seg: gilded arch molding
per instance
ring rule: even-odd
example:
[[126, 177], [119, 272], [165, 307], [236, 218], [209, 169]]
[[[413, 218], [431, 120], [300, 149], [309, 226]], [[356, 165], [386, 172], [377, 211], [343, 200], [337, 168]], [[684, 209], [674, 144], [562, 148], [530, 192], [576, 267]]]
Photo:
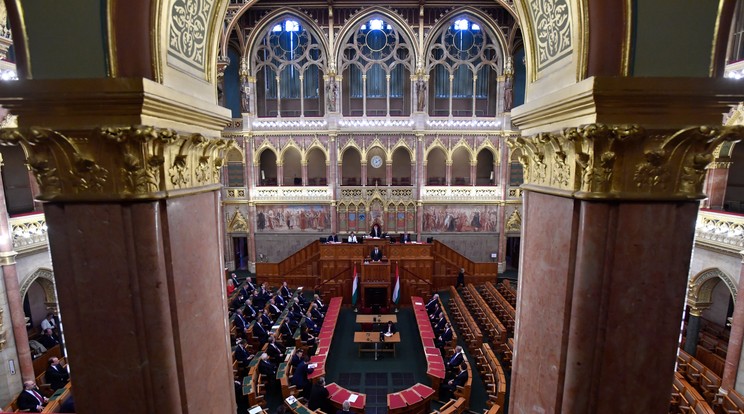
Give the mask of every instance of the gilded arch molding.
[[736, 300], [737, 293], [737, 285], [735, 280], [724, 272], [717, 268], [710, 268], [702, 271], [690, 279], [688, 293], [687, 303], [691, 308], [706, 309], [712, 304], [712, 293], [715, 287], [722, 281], [728, 289], [734, 301]]
[[39, 268], [23, 280], [20, 288], [21, 298], [25, 297], [32, 283], [38, 281], [44, 290], [45, 296], [45, 303], [50, 304], [56, 304], [57, 302], [54, 277], [51, 269], [45, 268]]

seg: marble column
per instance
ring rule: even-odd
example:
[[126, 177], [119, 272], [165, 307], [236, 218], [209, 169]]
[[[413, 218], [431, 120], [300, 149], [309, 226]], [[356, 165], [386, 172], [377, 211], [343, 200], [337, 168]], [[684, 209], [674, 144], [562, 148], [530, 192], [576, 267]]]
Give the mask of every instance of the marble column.
[[506, 206], [505, 202], [508, 198], [509, 190], [509, 149], [506, 143], [506, 137], [499, 137], [499, 167], [494, 174], [494, 181], [498, 180], [501, 200], [504, 200], [504, 204], [500, 205], [498, 209], [498, 228], [499, 234], [498, 249], [497, 268], [499, 273], [503, 273], [506, 269], [506, 254], [507, 240], [506, 217]]
[[728, 162], [713, 162], [707, 170], [705, 185], [705, 190], [708, 197], [705, 201], [705, 207], [715, 210], [723, 210], [724, 206], [730, 163]]
[[700, 318], [703, 310], [695, 307], [692, 307], [690, 311], [686, 328], [686, 336], [684, 349], [689, 355], [695, 356], [699, 339], [700, 323]]
[[445, 182], [447, 186], [451, 186], [452, 184], [452, 162], [447, 160], [446, 165], [446, 173]]
[[390, 161], [386, 161], [386, 179], [385, 181], [387, 186], [392, 186], [393, 170], [392, 160], [388, 160]]
[[744, 342], [744, 292], [744, 255], [744, 251], [741, 251], [742, 261], [742, 265], [740, 270], [736, 301], [733, 313], [729, 341], [727, 349], [727, 356], [725, 361], [724, 370], [722, 377], [721, 389], [724, 391], [733, 390], [736, 384], [744, 381], [744, 379], [739, 378], [739, 370], [742, 345]]
[[282, 186], [284, 186], [284, 174], [283, 163], [278, 162], [277, 165], [277, 185], [281, 187]]
[[366, 187], [367, 183], [367, 164], [366, 160], [362, 160], [361, 165], [361, 185]]
[[695, 222], [702, 193], [702, 181], [708, 158], [717, 144], [744, 133], [743, 129], [705, 127], [670, 130], [593, 124], [511, 141], [529, 158], [525, 161], [524, 209], [522, 251], [510, 408], [511, 412], [616, 413], [666, 413], [678, 345], [680, 312], [684, 304]]
[[[219, 138], [220, 129], [229, 119], [229, 111], [141, 78], [133, 79], [24, 80], [0, 92], [0, 103], [19, 115], [19, 128], [0, 131], [0, 140], [6, 145], [23, 145], [40, 186], [57, 289], [78, 413], [112, 412], [235, 412], [222, 244], [219, 171], [224, 155], [236, 142]], [[153, 109], [145, 119], [164, 124], [144, 126], [130, 98], [133, 94], [143, 97], [142, 108]], [[185, 124], [180, 109], [188, 107], [190, 124]], [[107, 97], [104, 107], [97, 102], [103, 92]]]
[[[17, 252], [13, 251], [12, 234], [10, 227], [4, 191], [0, 196], [0, 265], [2, 269], [3, 283], [8, 304], [11, 329], [13, 333], [20, 372], [22, 381], [35, 380], [35, 375], [29, 346], [26, 326], [25, 315], [16, 266], [16, 260]], [[0, 174], [0, 189], [5, 188]]]
[[303, 162], [301, 165], [301, 173], [302, 177], [301, 178], [303, 187], [308, 185], [308, 174], [307, 170], [308, 166], [307, 167], [307, 162]]

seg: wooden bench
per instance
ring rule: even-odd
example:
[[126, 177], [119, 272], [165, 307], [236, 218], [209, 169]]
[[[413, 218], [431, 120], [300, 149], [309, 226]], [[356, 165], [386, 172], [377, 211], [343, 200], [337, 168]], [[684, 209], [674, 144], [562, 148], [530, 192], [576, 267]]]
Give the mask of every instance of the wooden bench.
[[706, 414], [716, 414], [711, 407], [694, 387], [684, 379], [680, 373], [675, 373], [672, 392], [671, 401], [672, 412]]
[[469, 403], [472, 389], [473, 371], [469, 363], [466, 360], [465, 362], [467, 369], [468, 378], [466, 382], [463, 386], [457, 386], [454, 392], [454, 398], [465, 398], [465, 407], [469, 407]]
[[438, 410], [435, 410], [430, 413], [434, 414], [459, 414], [465, 411], [466, 407], [465, 406], [465, 398], [458, 398], [456, 399], [451, 399], [446, 403]]
[[[475, 321], [468, 308], [454, 287], [450, 285], [450, 309], [455, 315], [457, 326], [465, 341], [469, 350], [478, 349], [483, 341], [481, 330]], [[453, 349], [456, 343], [453, 335], [453, 342], [447, 351]]]
[[471, 301], [470, 309], [474, 311], [480, 321], [481, 325], [485, 327], [486, 335], [493, 344], [500, 345], [506, 341], [507, 331], [505, 327], [472, 283], [466, 285], [465, 293]]
[[487, 404], [490, 406], [496, 405], [503, 407], [505, 403], [506, 391], [506, 379], [504, 370], [489, 344], [483, 344], [481, 348], [475, 354], [476, 362], [480, 370], [488, 396]]

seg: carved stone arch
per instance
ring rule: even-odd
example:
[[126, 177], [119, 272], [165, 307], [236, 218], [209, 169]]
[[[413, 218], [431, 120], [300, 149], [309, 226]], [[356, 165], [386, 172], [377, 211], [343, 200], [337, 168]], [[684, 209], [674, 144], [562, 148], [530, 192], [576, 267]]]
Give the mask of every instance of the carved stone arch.
[[508, 50], [508, 42], [498, 24], [489, 16], [485, 14], [477, 8], [467, 6], [452, 10], [439, 18], [437, 22], [429, 31], [424, 43], [424, 59], [427, 59], [423, 63], [428, 73], [429, 67], [428, 57], [433, 44], [437, 39], [442, 29], [451, 24], [451, 20], [462, 15], [471, 17], [480, 22], [486, 29], [488, 34], [497, 40], [500, 52], [500, 64], [497, 70], [497, 75], [503, 75], [505, 60], [505, 55]]
[[245, 163], [245, 157], [243, 151], [239, 147], [234, 146], [228, 150], [225, 155], [226, 162], [236, 162]]
[[341, 54], [345, 46], [345, 40], [348, 35], [356, 30], [358, 23], [375, 15], [380, 15], [391, 20], [395, 24], [397, 29], [405, 36], [412, 53], [411, 59], [413, 60], [411, 67], [415, 68], [416, 60], [420, 53], [416, 36], [408, 22], [404, 18], [388, 9], [381, 6], [374, 6], [360, 11], [349, 19], [341, 28], [336, 38], [337, 40], [333, 54], [335, 62], [341, 62], [342, 58]]
[[490, 137], [488, 139], [483, 141], [474, 151], [474, 155], [477, 160], [478, 153], [484, 150], [487, 150], [491, 152], [493, 156], [496, 163], [499, 163], [500, 157], [499, 150], [496, 145], [495, 146]]
[[30, 275], [25, 278], [21, 284], [20, 289], [21, 297], [25, 298], [29, 288], [33, 282], [38, 281], [44, 290], [46, 307], [52, 311], [56, 311], [57, 298], [56, 296], [54, 275], [51, 269], [45, 268], [39, 268]]
[[440, 149], [444, 152], [446, 160], [449, 160], [449, 153], [448, 149], [442, 142], [438, 137], [424, 150], [424, 160], [421, 161], [425, 164], [427, 163], [429, 153], [436, 148]]
[[404, 138], [400, 138], [391, 148], [389, 154], [389, 158], [392, 160], [393, 153], [400, 148], [407, 150], [412, 163], [416, 161], [415, 156], [415, 152], [407, 143]]
[[463, 137], [447, 152], [447, 161], [452, 164], [453, 160], [453, 154], [461, 148], [465, 149], [469, 156], [469, 160], [472, 165], [476, 160], [476, 155], [469, 143], [467, 143]]
[[[324, 31], [320, 28], [316, 22], [311, 19], [304, 13], [300, 10], [288, 7], [281, 7], [271, 12], [264, 16], [256, 23], [255, 28], [248, 37], [245, 42], [245, 48], [243, 51], [243, 57], [251, 56], [252, 50], [258, 41], [266, 35], [267, 30], [270, 30], [270, 25], [284, 16], [290, 16], [300, 21], [317, 39], [321, 45], [323, 53], [328, 57], [328, 49], [327, 36]], [[252, 66], [251, 71], [256, 70]]]
[[725, 283], [735, 303], [737, 292], [737, 286], [735, 280], [718, 268], [710, 268], [702, 271], [690, 279], [689, 284], [687, 303], [690, 307], [700, 309], [706, 309], [712, 304], [712, 293], [715, 287], [722, 281]]
[[[259, 0], [248, 0], [235, 11], [233, 11], [228, 8], [224, 19], [227, 23], [226, 28], [222, 33], [222, 37], [220, 46], [220, 50], [223, 55], [226, 55], [227, 51], [227, 44], [230, 40], [232, 31], [235, 30], [243, 14]], [[238, 31], [238, 35], [242, 32]]]
[[278, 164], [280, 158], [283, 165], [284, 159], [285, 154], [288, 150], [293, 149], [297, 150], [300, 155], [301, 160], [302, 158], [303, 151], [302, 149], [293, 138], [289, 138], [285, 145], [279, 150], [278, 159]]
[[391, 155], [382, 142], [376, 137], [370, 144], [365, 147], [362, 160], [365, 162], [370, 151], [378, 147], [384, 153], [386, 157], [385, 162], [391, 161], [392, 159]]
[[301, 163], [307, 163], [307, 156], [309, 152], [316, 148], [320, 150], [324, 153], [326, 161], [326, 166], [330, 165], [330, 156], [328, 151], [326, 147], [319, 141], [316, 136], [311, 143], [301, 154]]
[[347, 142], [347, 143], [344, 147], [340, 149], [339, 155], [337, 161], [339, 165], [341, 165], [346, 151], [351, 149], [355, 150], [359, 153], [360, 157], [360, 160], [364, 160], [363, 156], [363, 152], [356, 142], [355, 142], [351, 140]]
[[273, 152], [277, 159], [277, 164], [280, 159], [279, 152], [276, 148], [268, 139], [264, 138], [264, 140], [256, 149], [254, 153], [254, 158], [253, 162], [255, 166], [260, 164], [260, 159], [261, 155], [265, 150], [269, 150]]

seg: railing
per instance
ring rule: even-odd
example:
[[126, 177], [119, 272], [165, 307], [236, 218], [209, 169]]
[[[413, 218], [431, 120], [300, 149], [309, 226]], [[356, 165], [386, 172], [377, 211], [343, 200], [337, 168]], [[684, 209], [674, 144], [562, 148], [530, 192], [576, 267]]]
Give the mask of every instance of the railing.
[[508, 198], [521, 198], [522, 196], [522, 188], [518, 187], [509, 187], [508, 190], [508, 195], [507, 193]]
[[500, 186], [459, 186], [437, 187], [426, 186], [428, 187], [422, 187], [421, 199], [426, 202], [445, 202], [468, 201], [492, 201], [500, 198], [501, 190]]
[[726, 250], [737, 253], [744, 249], [744, 215], [701, 209], [699, 212], [695, 232], [696, 236], [695, 241], [696, 244], [706, 245]]
[[47, 248], [48, 243], [47, 234], [47, 228], [44, 213], [34, 214], [11, 218], [9, 219], [10, 231], [14, 250], [20, 253], [34, 250]]
[[247, 194], [247, 189], [244, 187], [226, 187], [224, 188], [225, 192], [225, 197], [228, 199], [245, 199]]
[[348, 200], [369, 199], [378, 194], [386, 201], [409, 200], [413, 198], [413, 189], [409, 186], [402, 186], [398, 187], [392, 186], [377, 186], [379, 187], [371, 186], [366, 187], [360, 186], [357, 187], [345, 186], [340, 189], [339, 201]]
[[320, 187], [256, 187], [251, 189], [251, 200], [256, 201], [281, 201], [286, 202], [287, 200], [298, 201], [328, 201], [332, 199], [332, 192], [330, 188], [326, 186]]

